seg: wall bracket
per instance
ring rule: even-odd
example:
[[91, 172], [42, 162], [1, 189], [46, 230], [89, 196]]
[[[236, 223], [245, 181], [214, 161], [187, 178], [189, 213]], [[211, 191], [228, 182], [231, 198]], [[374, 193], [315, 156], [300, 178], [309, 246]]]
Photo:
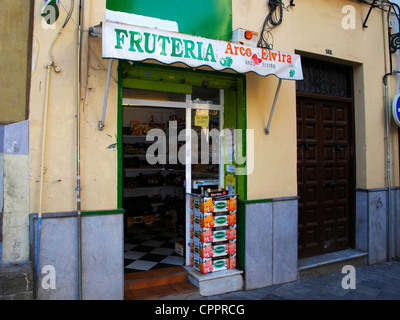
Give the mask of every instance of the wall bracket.
[[272, 119], [276, 105], [280, 90], [281, 89], [282, 79], [279, 79], [279, 81], [275, 96], [273, 104], [270, 115], [268, 123], [266, 128], [265, 129], [265, 134], [268, 135], [270, 131], [270, 127]]
[[371, 4], [370, 8], [366, 17], [363, 23], [363, 29], [365, 28], [369, 28], [368, 27], [366, 24], [369, 18], [371, 12], [373, 8], [378, 7], [377, 0], [374, 0]]

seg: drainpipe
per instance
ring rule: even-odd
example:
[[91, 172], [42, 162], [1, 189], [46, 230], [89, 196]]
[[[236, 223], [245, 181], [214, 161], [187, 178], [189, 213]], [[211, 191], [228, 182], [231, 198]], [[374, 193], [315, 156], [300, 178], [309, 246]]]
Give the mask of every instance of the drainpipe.
[[391, 230], [392, 226], [391, 219], [391, 203], [392, 199], [391, 194], [391, 167], [390, 134], [390, 127], [389, 92], [388, 88], [387, 77], [399, 72], [396, 70], [392, 70], [392, 59], [390, 50], [388, 50], [389, 46], [389, 36], [390, 32], [388, 23], [389, 19], [390, 10], [385, 18], [385, 11], [382, 11], [383, 22], [384, 30], [384, 39], [385, 61], [385, 65], [387, 70], [388, 60], [389, 58], [390, 71], [385, 74], [383, 78], [383, 82], [385, 87], [385, 120], [386, 142], [386, 160], [387, 174], [388, 198], [386, 221], [387, 228], [386, 226], [387, 261], [392, 261], [392, 234]]
[[[393, 246], [392, 251], [394, 257], [396, 257], [398, 253], [398, 230], [396, 226], [398, 225], [398, 216], [396, 212], [395, 211], [392, 217], [393, 219], [392, 224], [395, 228], [391, 228], [391, 232], [393, 232], [392, 236], [394, 240], [393, 242]], [[393, 6], [393, 11], [394, 9], [395, 13], [400, 14], [400, 1], [398, 0], [391, 0], [393, 1], [388, 1], [389, 4]], [[400, 21], [398, 17], [396, 18], [398, 19], [394, 19], [393, 27], [394, 31], [393, 34], [395, 34], [399, 32], [400, 25]], [[399, 69], [400, 65], [399, 66], [400, 59], [399, 61], [400, 56], [397, 50], [394, 56], [394, 61], [393, 63], [396, 69]], [[400, 81], [399, 83], [399, 77], [396, 77], [396, 80], [395, 85], [396, 89], [395, 93], [396, 95], [400, 93], [399, 90]], [[399, 146], [400, 148], [400, 143]]]
[[387, 169], [387, 175], [388, 193], [387, 216], [387, 260], [390, 261], [392, 260], [392, 235], [391, 228], [392, 230], [391, 215], [391, 184], [391, 172], [390, 167], [391, 163], [390, 152], [390, 133], [389, 126], [390, 126], [389, 122], [390, 112], [388, 88], [387, 81], [387, 77], [396, 73], [400, 73], [400, 70], [394, 70], [393, 72], [385, 74], [383, 78], [385, 89], [385, 116], [386, 138], [386, 147]]
[[39, 279], [40, 257], [41, 233], [43, 202], [44, 171], [45, 155], [46, 140], [47, 126], [47, 118], [49, 99], [49, 93], [51, 70], [53, 66], [56, 73], [61, 71], [59, 67], [55, 65], [52, 51], [55, 43], [59, 38], [62, 32], [69, 21], [74, 7], [74, 0], [71, 0], [71, 5], [70, 10], [62, 26], [55, 37], [49, 48], [49, 63], [45, 66], [46, 70], [46, 77], [45, 96], [44, 105], [43, 124], [42, 131], [43, 129], [42, 142], [40, 176], [39, 198], [38, 221], [37, 229], [36, 266], [36, 291], [38, 294]]
[[387, 77], [392, 75], [399, 74], [400, 70], [392, 70], [392, 59], [390, 50], [388, 50], [389, 46], [389, 39], [391, 26], [388, 25], [389, 18], [391, 7], [386, 18], [384, 10], [382, 13], [383, 17], [384, 35], [385, 64], [388, 65], [388, 58], [390, 62], [390, 71], [383, 76], [383, 81], [385, 88], [385, 118], [386, 140], [386, 149], [387, 171], [388, 198], [387, 213], [387, 261], [391, 261], [393, 256], [392, 247], [392, 242], [393, 238], [392, 233], [392, 202], [391, 175], [391, 165], [390, 132], [390, 120], [391, 110], [389, 100], [389, 95], [388, 88]]
[[77, 121], [77, 125], [76, 129], [77, 133], [76, 149], [77, 155], [77, 184], [76, 188], [77, 196], [77, 222], [78, 244], [78, 299], [82, 301], [82, 230], [81, 207], [81, 197], [80, 192], [81, 190], [80, 185], [81, 181], [80, 176], [80, 113], [81, 91], [81, 52], [82, 30], [82, 0], [79, 0], [79, 19], [78, 26], [77, 67], [77, 113], [76, 117]]
[[[386, 148], [386, 166], [387, 172], [388, 200], [386, 218], [386, 235], [387, 257], [387, 261], [391, 261], [391, 231], [390, 233], [391, 225], [391, 192], [390, 157], [390, 141], [389, 118], [389, 97], [388, 88], [387, 77], [393, 74], [391, 70], [385, 74], [383, 78], [383, 81], [385, 89], [385, 114]], [[388, 36], [388, 18], [384, 10], [382, 10], [383, 30], [384, 37], [385, 69], [387, 70], [389, 64], [391, 69], [391, 58], [389, 49]], [[381, 8], [383, 9], [383, 3]]]
[[36, 263], [36, 291], [38, 295], [39, 278], [40, 262], [41, 229], [42, 219], [43, 197], [43, 190], [44, 168], [45, 150], [47, 126], [47, 115], [49, 95], [49, 85], [50, 81], [51, 69], [55, 62], [51, 61], [46, 67], [46, 76], [45, 97], [44, 104], [43, 125], [42, 129], [43, 133], [42, 140], [41, 161], [41, 165], [39, 197], [39, 202], [38, 219], [37, 230]]

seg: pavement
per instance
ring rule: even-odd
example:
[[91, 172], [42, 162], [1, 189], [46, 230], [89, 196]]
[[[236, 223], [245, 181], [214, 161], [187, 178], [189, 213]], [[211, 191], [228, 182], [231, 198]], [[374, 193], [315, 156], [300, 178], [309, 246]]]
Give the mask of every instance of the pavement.
[[339, 272], [331, 274], [322, 275], [311, 278], [297, 280], [293, 282], [245, 291], [239, 291], [226, 294], [200, 298], [199, 300], [300, 300], [400, 300], [400, 261], [393, 261], [372, 265], [365, 265], [354, 269], [354, 280], [355, 288], [344, 289], [341, 283], [350, 284], [351, 280], [343, 278], [350, 276], [350, 272], [344, 273]]

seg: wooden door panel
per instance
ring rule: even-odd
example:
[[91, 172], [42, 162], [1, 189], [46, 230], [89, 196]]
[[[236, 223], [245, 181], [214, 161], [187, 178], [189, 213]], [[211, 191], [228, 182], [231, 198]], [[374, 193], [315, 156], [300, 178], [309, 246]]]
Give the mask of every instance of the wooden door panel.
[[298, 97], [296, 106], [297, 114], [297, 160], [299, 207], [298, 227], [299, 233], [299, 258], [349, 248], [349, 216], [351, 212], [352, 187], [351, 170], [351, 138], [350, 107], [349, 103]]

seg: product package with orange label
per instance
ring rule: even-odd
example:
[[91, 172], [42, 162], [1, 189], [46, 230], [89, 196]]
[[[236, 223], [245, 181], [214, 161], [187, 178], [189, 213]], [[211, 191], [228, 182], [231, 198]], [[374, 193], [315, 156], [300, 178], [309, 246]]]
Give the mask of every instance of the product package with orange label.
[[235, 211], [237, 208], [237, 196], [235, 195], [222, 196], [210, 197], [206, 197], [199, 195], [192, 195], [190, 201], [190, 208], [195, 211], [199, 211], [203, 213]]
[[236, 239], [237, 234], [236, 229], [236, 224], [225, 228], [203, 228], [198, 225], [191, 225], [190, 230], [190, 237], [203, 243], [216, 242], [232, 240]]
[[230, 269], [236, 267], [237, 210], [237, 195], [206, 196], [193, 194], [190, 198], [190, 263], [193, 268], [203, 273], [207, 273]]
[[212, 228], [217, 227], [230, 226], [236, 224], [236, 219], [237, 197], [233, 196], [216, 197], [212, 198], [199, 196], [192, 196], [190, 202], [190, 209], [191, 207], [190, 218], [191, 224], [198, 225], [204, 228]]
[[190, 258], [191, 266], [195, 269], [203, 273], [207, 273], [225, 270], [232, 269], [236, 267], [236, 254], [231, 255], [218, 258], [202, 258], [195, 254], [191, 254]]
[[220, 243], [204, 243], [197, 240], [191, 240], [190, 247], [190, 251], [202, 258], [213, 258], [228, 255], [236, 254], [236, 240], [232, 240]]

